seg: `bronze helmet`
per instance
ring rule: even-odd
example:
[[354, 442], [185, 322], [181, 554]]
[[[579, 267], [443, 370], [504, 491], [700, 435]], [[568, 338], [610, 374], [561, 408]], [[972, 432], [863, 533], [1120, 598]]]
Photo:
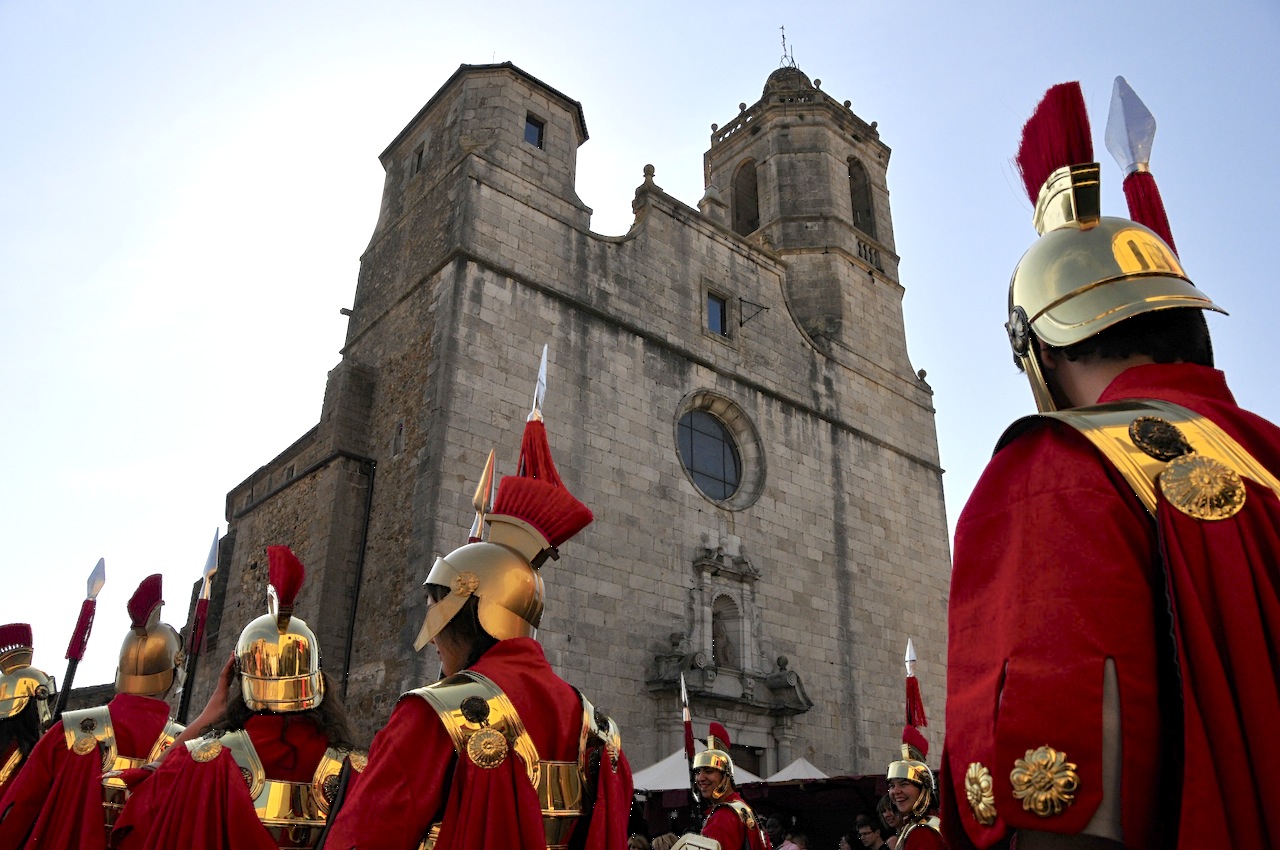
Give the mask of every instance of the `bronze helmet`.
[[1009, 285], [1009, 316], [1006, 328], [1015, 359], [1028, 376], [1038, 409], [1043, 413], [1057, 409], [1035, 351], [1036, 339], [1053, 348], [1074, 345], [1130, 317], [1153, 311], [1187, 307], [1225, 312], [1191, 283], [1171, 248], [1152, 229], [1131, 220], [1100, 215], [1100, 167], [1094, 162], [1087, 115], [1078, 82], [1051, 87], [1025, 127], [1017, 161], [1034, 208], [1033, 223], [1040, 238], [1020, 259]]
[[937, 792], [932, 771], [924, 762], [921, 754], [907, 743], [902, 743], [902, 758], [889, 764], [886, 774], [886, 780], [901, 779], [909, 781], [921, 788], [921, 793], [912, 809], [913, 816], [922, 816], [931, 808], [937, 798]]
[[162, 604], [162, 575], [153, 573], [142, 581], [127, 604], [132, 629], [124, 638], [119, 654], [115, 683], [116, 692], [145, 696], [160, 696], [166, 693], [177, 679], [180, 684], [183, 671], [184, 656], [182, 638], [174, 628], [159, 621]]
[[[567, 490], [556, 471], [539, 407], [542, 396], [535, 394], [535, 407], [525, 425], [517, 474], [503, 478], [493, 498], [494, 455], [491, 451], [473, 502], [477, 513], [468, 544], [437, 558], [424, 583], [449, 588], [450, 594], [430, 605], [414, 646], [419, 652], [434, 639], [473, 596], [477, 599], [477, 616], [484, 631], [498, 640], [535, 636], [543, 609], [544, 585], [539, 568], [548, 557], [558, 558], [558, 546], [572, 537], [593, 520], [590, 510]], [[539, 389], [545, 387], [545, 350]], [[480, 538], [487, 521], [489, 532], [487, 541]]]
[[14, 718], [23, 712], [34, 698], [42, 728], [48, 726], [52, 718], [52, 699], [56, 690], [52, 681], [45, 672], [32, 666], [33, 648], [31, 625], [18, 623], [0, 626], [0, 720]]
[[713, 723], [706, 741], [707, 749], [695, 754], [692, 764], [693, 771], [703, 768], [709, 768], [721, 771], [723, 775], [720, 782], [710, 793], [711, 801], [718, 801], [733, 790], [734, 778], [734, 765], [729, 752], [731, 744], [726, 730], [718, 723]]
[[324, 683], [320, 668], [320, 650], [314, 633], [301, 618], [293, 616], [294, 602], [305, 578], [305, 568], [287, 546], [268, 546], [267, 551], [269, 565], [268, 612], [250, 623], [241, 633], [236, 648], [243, 698], [249, 710], [282, 713], [305, 711], [319, 706], [324, 696]]

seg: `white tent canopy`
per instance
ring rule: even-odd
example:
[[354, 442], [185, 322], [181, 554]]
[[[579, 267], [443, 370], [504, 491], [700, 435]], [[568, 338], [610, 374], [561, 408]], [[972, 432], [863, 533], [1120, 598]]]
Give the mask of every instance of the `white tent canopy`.
[[[690, 788], [691, 779], [687, 760], [682, 747], [667, 757], [648, 767], [633, 773], [634, 789], [641, 791], [660, 791], [686, 789]], [[736, 785], [763, 781], [760, 777], [743, 768], [734, 766], [734, 780]], [[707, 748], [701, 741], [695, 741], [695, 750], [701, 752]]]
[[770, 782], [777, 782], [790, 780], [823, 779], [829, 778], [828, 776], [801, 756], [763, 781]]

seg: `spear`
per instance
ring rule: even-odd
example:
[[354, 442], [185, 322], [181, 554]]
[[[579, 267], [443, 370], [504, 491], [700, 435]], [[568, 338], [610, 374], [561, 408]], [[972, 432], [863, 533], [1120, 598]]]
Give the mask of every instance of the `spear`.
[[1131, 218], [1148, 227], [1164, 240], [1173, 251], [1177, 253], [1167, 215], [1159, 190], [1149, 166], [1152, 145], [1156, 130], [1156, 119], [1124, 78], [1118, 75], [1114, 81], [1113, 92], [1105, 135], [1105, 143], [1125, 175], [1123, 186]]
[[193, 679], [197, 661], [204, 635], [212, 580], [217, 568], [217, 558], [219, 539], [219, 530], [215, 529], [212, 545], [202, 574], [203, 578], [202, 586], [189, 635], [189, 642], [184, 671], [184, 678], [178, 712], [178, 722], [186, 723], [190, 708]]
[[695, 806], [700, 805], [700, 798], [697, 791], [697, 787], [693, 777], [693, 762], [695, 754], [695, 748], [691, 717], [686, 686], [682, 670], [679, 675], [680, 677], [682, 717], [684, 732], [684, 748], [690, 777], [691, 789]]
[[904, 659], [907, 673], [906, 679], [905, 723], [903, 731], [903, 742], [920, 751], [922, 759], [928, 750], [928, 742], [918, 728], [928, 726], [918, 680], [915, 674], [917, 658], [912, 639], [909, 638]]
[[52, 720], [57, 721], [65, 710], [70, 694], [77, 667], [86, 649], [96, 609], [96, 597], [105, 583], [105, 559], [100, 558], [87, 580], [87, 594], [81, 608], [80, 613], [65, 655], [68, 662], [62, 687], [59, 691]]
[[484, 520], [492, 510], [495, 493], [495, 450], [491, 449], [485, 466], [473, 497], [473, 506], [476, 512], [476, 516], [469, 534], [469, 543], [481, 542], [483, 536]]

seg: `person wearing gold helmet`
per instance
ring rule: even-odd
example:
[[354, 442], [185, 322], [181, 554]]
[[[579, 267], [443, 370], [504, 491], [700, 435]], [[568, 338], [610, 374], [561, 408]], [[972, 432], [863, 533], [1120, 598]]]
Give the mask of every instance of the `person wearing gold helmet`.
[[[374, 739], [367, 768], [343, 803], [326, 838], [325, 850], [373, 847], [395, 850], [567, 849], [620, 850], [626, 846], [633, 783], [616, 724], [553, 671], [534, 635], [543, 611], [544, 588], [539, 566], [593, 519], [590, 511], [565, 489], [553, 464], [537, 399], [524, 434], [518, 475], [503, 477], [490, 511], [493, 453], [476, 493], [477, 518], [468, 544], [436, 560], [426, 580], [427, 614], [415, 647], [436, 646], [444, 676], [438, 683], [403, 694], [385, 728]], [[480, 539], [487, 520], [488, 539]]]
[[269, 546], [269, 612], [250, 623], [243, 631], [208, 703], [149, 777], [130, 785], [133, 790], [111, 837], [119, 848], [182, 848], [186, 850], [301, 850], [317, 846], [345, 761], [358, 768], [364, 757], [354, 746], [344, 710], [320, 664], [320, 651], [313, 631], [293, 610], [305, 576], [304, 567], [287, 546]]
[[17, 623], [0, 626], [0, 794], [4, 793], [51, 721], [55, 687], [46, 672], [32, 666], [33, 644], [31, 627], [27, 624]]
[[[946, 739], [941, 772], [944, 829], [951, 847], [989, 847], [1015, 834], [1019, 850], [1048, 846], [1130, 847], [1279, 846], [1280, 748], [1274, 720], [1280, 716], [1280, 479], [1280, 428], [1238, 407], [1214, 361], [1203, 311], [1220, 309], [1189, 280], [1168, 242], [1137, 221], [1100, 216], [1099, 181], [1079, 84], [1052, 88], [1025, 129], [1019, 161], [1042, 236], [1020, 261], [1010, 286], [1008, 334], [1016, 361], [1027, 373], [1040, 415], [1017, 423], [1004, 435], [961, 515], [956, 529], [949, 615]], [[1131, 199], [1131, 213], [1145, 218], [1144, 204]]]
[[710, 726], [705, 749], [694, 756], [691, 765], [693, 786], [704, 811], [701, 831], [678, 836], [674, 832], [659, 836], [652, 841], [652, 850], [774, 850], [772, 839], [750, 805], [746, 803], [736, 789], [733, 776], [734, 766], [729, 751], [731, 745], [728, 733], [720, 723], [712, 722]]
[[903, 850], [944, 850], [947, 846], [942, 837], [940, 821], [936, 815], [938, 796], [932, 772], [924, 761], [924, 754], [904, 742], [902, 746], [902, 758], [890, 763], [887, 770], [888, 795], [901, 823], [897, 836], [896, 849]]
[[[135, 768], [158, 758], [172, 743], [183, 727], [170, 720], [165, 696], [182, 680], [183, 640], [175, 629], [159, 621], [162, 598], [162, 576], [156, 573], [143, 580], [127, 604], [132, 627], [121, 645], [115, 683], [116, 695], [108, 705], [64, 713], [35, 748], [23, 770], [0, 801], [0, 848], [103, 848], [125, 801], [125, 784], [117, 777], [103, 778], [103, 772]], [[86, 805], [95, 796], [102, 805]]]

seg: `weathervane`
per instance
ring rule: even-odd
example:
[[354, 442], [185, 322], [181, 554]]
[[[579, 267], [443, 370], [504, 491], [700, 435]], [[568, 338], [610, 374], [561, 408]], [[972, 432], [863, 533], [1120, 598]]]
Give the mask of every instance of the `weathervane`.
[[787, 46], [785, 34], [785, 26], [780, 27], [782, 44], [782, 56], [780, 62], [780, 67], [796, 68], [797, 66], [793, 55], [793, 51], [789, 50]]

